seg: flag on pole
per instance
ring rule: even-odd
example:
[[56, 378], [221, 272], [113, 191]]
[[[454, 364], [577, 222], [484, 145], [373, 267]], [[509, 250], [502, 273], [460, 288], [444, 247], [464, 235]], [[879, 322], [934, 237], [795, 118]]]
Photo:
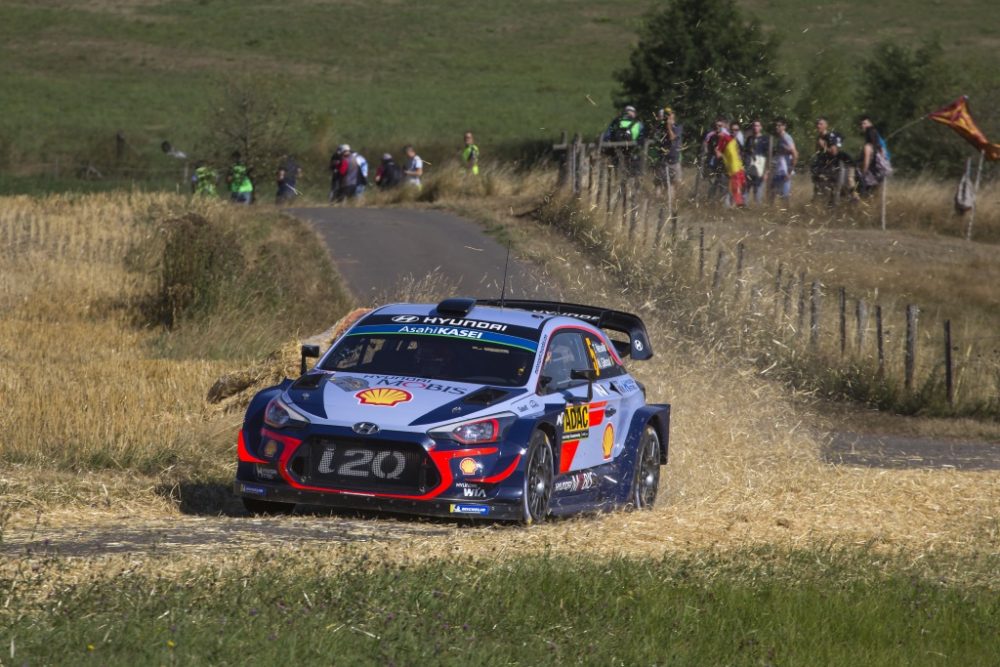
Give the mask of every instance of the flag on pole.
[[978, 127], [972, 117], [968, 107], [968, 97], [963, 95], [956, 101], [928, 115], [930, 119], [947, 126], [951, 128], [975, 147], [977, 151], [983, 152], [987, 160], [994, 161], [1000, 160], [1000, 144], [991, 143]]

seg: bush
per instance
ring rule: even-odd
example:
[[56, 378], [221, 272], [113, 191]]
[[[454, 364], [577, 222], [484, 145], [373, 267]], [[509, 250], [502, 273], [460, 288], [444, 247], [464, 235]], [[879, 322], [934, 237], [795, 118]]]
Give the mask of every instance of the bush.
[[161, 229], [165, 237], [161, 267], [161, 279], [156, 301], [157, 320], [168, 327], [173, 327], [181, 320], [209, 313], [238, 276], [244, 271], [244, 259], [236, 234], [198, 214], [189, 213], [164, 222]]

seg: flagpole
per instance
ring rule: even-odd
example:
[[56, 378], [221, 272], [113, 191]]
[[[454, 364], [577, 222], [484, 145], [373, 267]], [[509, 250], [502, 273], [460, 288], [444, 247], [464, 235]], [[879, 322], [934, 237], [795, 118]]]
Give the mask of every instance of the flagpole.
[[973, 201], [966, 232], [966, 240], [971, 242], [972, 238], [973, 223], [977, 206], [978, 192], [985, 155], [985, 149], [980, 152], [980, 157], [978, 165], [976, 182], [975, 183]]

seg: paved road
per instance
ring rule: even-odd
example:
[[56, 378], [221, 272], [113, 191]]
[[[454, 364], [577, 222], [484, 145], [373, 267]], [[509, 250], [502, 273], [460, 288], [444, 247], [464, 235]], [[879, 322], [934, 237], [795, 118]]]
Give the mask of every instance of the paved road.
[[[291, 208], [288, 212], [311, 223], [325, 240], [334, 261], [352, 293], [363, 303], [371, 299], [392, 298], [409, 282], [430, 277], [439, 297], [452, 296], [499, 297], [502, 282], [507, 248], [483, 232], [480, 226], [451, 214], [439, 211], [371, 208], [319, 207], [315, 208]], [[508, 272], [507, 291], [508, 296], [546, 297], [545, 281], [540, 278], [541, 272], [512, 258]]]

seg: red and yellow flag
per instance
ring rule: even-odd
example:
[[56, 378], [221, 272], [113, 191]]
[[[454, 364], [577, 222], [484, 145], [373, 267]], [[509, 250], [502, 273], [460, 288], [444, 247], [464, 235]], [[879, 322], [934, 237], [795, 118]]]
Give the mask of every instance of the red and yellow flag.
[[950, 127], [974, 146], [976, 150], [984, 153], [987, 160], [994, 161], [1000, 160], [1000, 144], [990, 143], [973, 119], [968, 108], [968, 98], [964, 95], [953, 103], [942, 108], [928, 115], [930, 119]]

